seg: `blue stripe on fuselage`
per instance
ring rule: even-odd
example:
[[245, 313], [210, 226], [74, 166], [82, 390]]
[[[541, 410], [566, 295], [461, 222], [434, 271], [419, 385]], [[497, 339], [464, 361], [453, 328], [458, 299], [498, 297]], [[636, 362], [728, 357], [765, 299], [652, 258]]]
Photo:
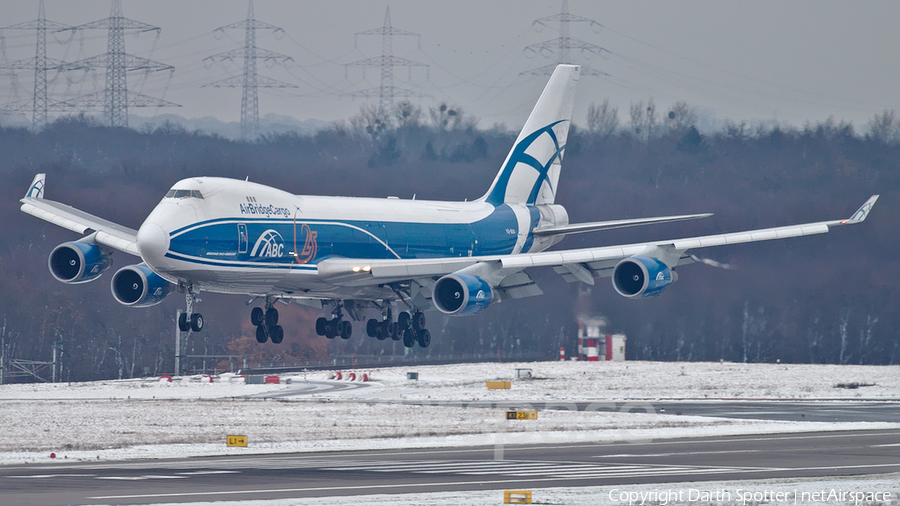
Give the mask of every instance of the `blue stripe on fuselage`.
[[[188, 261], [194, 260], [213, 265], [275, 267], [297, 266], [294, 255], [313, 265], [328, 257], [379, 259], [405, 259], [473, 256], [510, 253], [515, 245], [518, 225], [515, 214], [509, 206], [504, 204], [496, 207], [487, 218], [468, 224], [319, 220], [299, 221], [271, 218], [227, 218], [205, 221], [181, 228], [170, 234], [170, 257]], [[248, 239], [243, 251], [239, 250], [238, 223], [246, 225]], [[531, 226], [535, 227], [540, 215], [537, 209], [531, 209]], [[315, 234], [314, 241], [309, 241], [302, 224], [307, 224], [309, 231]], [[533, 238], [529, 235], [525, 250], [531, 245]], [[313, 254], [314, 258], [304, 258], [304, 253]], [[295, 228], [297, 233], [295, 251]]]

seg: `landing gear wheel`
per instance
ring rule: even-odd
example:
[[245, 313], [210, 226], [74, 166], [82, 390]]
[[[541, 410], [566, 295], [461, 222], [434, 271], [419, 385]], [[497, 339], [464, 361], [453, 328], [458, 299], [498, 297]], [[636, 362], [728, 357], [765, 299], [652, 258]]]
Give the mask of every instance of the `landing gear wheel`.
[[316, 321], [315, 328], [317, 335], [322, 336], [327, 336], [328, 320], [323, 317], [319, 317]]
[[266, 310], [265, 316], [265, 320], [266, 326], [270, 329], [274, 327], [278, 324], [278, 317], [279, 317], [277, 309], [273, 307]]
[[415, 344], [416, 340], [416, 335], [412, 329], [406, 329], [403, 334], [403, 342], [404, 346], [408, 348], [412, 348]]
[[399, 323], [395, 323], [392, 325], [391, 338], [392, 340], [397, 341], [401, 339], [402, 337], [402, 329]]
[[181, 313], [178, 319], [178, 327], [181, 332], [186, 332], [190, 330], [190, 324], [187, 318], [187, 313]]
[[379, 322], [377, 326], [376, 335], [377, 339], [382, 341], [386, 339], [390, 334], [390, 322]]
[[279, 344], [283, 341], [284, 335], [283, 328], [279, 325], [270, 328], [270, 334], [271, 340], [273, 344]]
[[409, 312], [403, 311], [398, 316], [397, 322], [400, 328], [400, 334], [409, 327], [411, 317]]
[[190, 326], [191, 330], [195, 332], [199, 332], [203, 329], [204, 325], [204, 320], [201, 314], [197, 313], [192, 313], [190, 321]]
[[250, 317], [252, 325], [256, 326], [260, 326], [264, 321], [264, 317], [265, 317], [263, 309], [259, 307], [254, 307], [251, 311], [251, 315]]
[[418, 333], [417, 337], [417, 341], [420, 347], [424, 348], [428, 347], [431, 341], [431, 337], [429, 329], [424, 329]]
[[367, 321], [366, 330], [368, 337], [378, 337], [378, 330], [379, 324], [378, 320], [374, 319], [370, 319]]
[[417, 311], [412, 317], [412, 327], [417, 333], [425, 329], [426, 323], [425, 314], [421, 311]]
[[268, 339], [268, 337], [265, 326], [259, 325], [261, 326], [257, 326], [256, 333], [256, 338], [259, 344], [264, 344]]
[[340, 334], [341, 338], [345, 340], [350, 339], [352, 332], [352, 326], [351, 322], [347, 321], [340, 321], [340, 320], [336, 322], [337, 326], [340, 330]]

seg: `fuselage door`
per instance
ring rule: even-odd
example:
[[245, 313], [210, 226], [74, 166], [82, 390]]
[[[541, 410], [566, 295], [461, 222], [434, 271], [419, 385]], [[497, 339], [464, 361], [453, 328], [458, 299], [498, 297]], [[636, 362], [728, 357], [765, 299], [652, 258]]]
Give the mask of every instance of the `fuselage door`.
[[248, 251], [248, 243], [249, 241], [247, 229], [247, 225], [244, 223], [238, 223], [238, 242], [239, 240], [238, 249], [238, 254], [246, 254]]

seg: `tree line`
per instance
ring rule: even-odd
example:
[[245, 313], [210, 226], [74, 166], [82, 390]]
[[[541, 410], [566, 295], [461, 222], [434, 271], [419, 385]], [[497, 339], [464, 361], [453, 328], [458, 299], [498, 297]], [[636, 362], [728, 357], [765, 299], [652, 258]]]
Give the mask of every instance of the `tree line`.
[[[620, 125], [618, 109], [605, 102], [589, 106], [586, 126], [571, 128], [556, 202], [565, 205], [573, 222], [704, 212], [716, 213], [705, 220], [570, 236], [557, 246], [570, 248], [709, 234], [847, 217], [873, 192], [883, 195], [866, 223], [807, 238], [695, 251], [699, 256], [734, 268], [722, 269], [700, 263], [679, 268], [679, 281], [656, 298], [626, 301], [603, 278], [589, 292], [546, 269], [532, 273], [545, 295], [495, 304], [472, 318], [449, 318], [430, 312], [431, 348], [407, 350], [394, 342], [369, 339], [359, 325], [350, 341], [328, 341], [312, 332], [316, 311], [296, 304], [281, 310], [285, 339], [281, 346], [256, 344], [243, 298], [203, 293], [201, 306], [208, 328], [189, 339], [190, 354], [247, 356], [251, 363], [283, 363], [325, 360], [337, 356], [407, 355], [500, 358], [531, 355], [555, 358], [561, 345], [574, 354], [576, 312], [584, 309], [607, 316], [613, 331], [627, 334], [627, 359], [880, 364], [900, 364], [896, 245], [897, 192], [900, 187], [900, 141], [895, 113], [884, 110], [857, 132], [852, 125], [832, 120], [796, 127], [778, 124], [728, 123], [712, 133], [699, 132], [695, 110], [682, 102], [661, 113], [651, 101], [632, 104]], [[61, 118], [39, 132], [15, 128], [0, 128], [0, 210], [3, 214], [0, 262], [0, 341], [6, 359], [49, 360], [52, 345], [59, 342], [64, 381], [152, 375], [173, 371], [174, 314], [185, 302], [177, 292], [152, 309], [129, 309], [113, 301], [107, 281], [113, 271], [138, 259], [115, 253], [115, 266], [98, 281], [69, 287], [53, 280], [47, 269], [47, 255], [58, 243], [77, 239], [76, 235], [21, 213], [18, 202], [36, 172], [47, 172], [46, 196], [136, 229], [169, 187], [182, 178], [200, 175], [245, 178], [299, 194], [344, 195], [458, 200], [478, 198], [490, 184], [517, 134], [502, 127], [479, 128], [477, 119], [456, 106], [442, 103], [426, 111], [403, 102], [390, 118], [364, 106], [356, 116], [310, 135], [294, 133], [264, 135], [253, 142], [231, 140], [171, 124], [137, 130], [103, 127], [84, 115]]]

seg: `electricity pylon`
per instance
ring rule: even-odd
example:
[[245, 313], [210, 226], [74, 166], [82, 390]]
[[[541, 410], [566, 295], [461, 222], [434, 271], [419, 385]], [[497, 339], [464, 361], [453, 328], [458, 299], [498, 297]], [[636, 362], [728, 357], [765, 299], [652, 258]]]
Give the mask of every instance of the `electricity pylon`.
[[3, 27], [3, 29], [35, 30], [37, 35], [35, 57], [0, 65], [0, 69], [13, 71], [18, 70], [34, 69], [34, 94], [32, 100], [1, 106], [4, 111], [23, 111], [31, 109], [33, 117], [33, 129], [40, 130], [46, 126], [48, 110], [61, 111], [71, 110], [70, 107], [60, 102], [52, 101], [48, 98], [47, 79], [47, 72], [51, 70], [59, 70], [63, 62], [46, 57], [46, 37], [47, 31], [55, 32], [72, 28], [70, 26], [47, 20], [45, 16], [44, 1], [40, 0], [38, 18], [34, 20]]
[[393, 109], [394, 98], [403, 97], [423, 96], [423, 94], [394, 86], [393, 68], [399, 66], [412, 67], [416, 66], [429, 68], [428, 65], [393, 55], [393, 35], [416, 36], [420, 41], [420, 35], [412, 32], [392, 27], [389, 5], [386, 10], [383, 27], [356, 33], [354, 37], [354, 46], [359, 35], [382, 35], [382, 53], [380, 57], [369, 58], [345, 64], [345, 67], [380, 67], [381, 75], [380, 86], [351, 93], [349, 95], [357, 97], [379, 97], [379, 116], [387, 117]]
[[[571, 64], [570, 50], [574, 49], [579, 50], [583, 53], [600, 54], [609, 51], [599, 46], [570, 36], [569, 24], [578, 22], [586, 23], [591, 27], [602, 28], [601, 24], [594, 20], [569, 13], [568, 0], [563, 0], [561, 13], [535, 20], [533, 24], [552, 28], [551, 23], [558, 23], [559, 37], [557, 38], [526, 46], [524, 50], [527, 53], [533, 53], [548, 56], [555, 53], [557, 57], [557, 63], [522, 72], [520, 75], [551, 75], [558, 64]], [[608, 74], [589, 67], [581, 65], [581, 75], [599, 76]]]
[[128, 107], [180, 107], [180, 105], [127, 90], [127, 72], [140, 70], [146, 72], [167, 70], [173, 73], [174, 67], [144, 58], [125, 53], [124, 32], [129, 31], [137, 33], [156, 31], [158, 36], [161, 28], [126, 18], [122, 14], [121, 0], [112, 0], [111, 15], [107, 18], [70, 28], [71, 30], [104, 29], [108, 30], [108, 49], [107, 53], [70, 63], [62, 64], [61, 69], [66, 71], [81, 70], [87, 71], [106, 67], [106, 82], [105, 89], [65, 102], [69, 106], [80, 109], [103, 107], [104, 116], [110, 127], [128, 127]]
[[215, 32], [223, 33], [225, 29], [245, 29], [245, 43], [243, 48], [221, 53], [204, 58], [204, 62], [243, 60], [243, 75], [227, 78], [203, 86], [206, 87], [242, 87], [241, 120], [241, 139], [250, 140], [255, 139], [259, 133], [258, 88], [297, 88], [296, 85], [257, 75], [257, 60], [261, 59], [267, 62], [284, 64], [295, 61], [291, 57], [256, 47], [256, 30], [271, 30], [275, 33], [284, 32], [282, 28], [255, 20], [252, 0], [249, 0], [247, 20], [216, 28]]

